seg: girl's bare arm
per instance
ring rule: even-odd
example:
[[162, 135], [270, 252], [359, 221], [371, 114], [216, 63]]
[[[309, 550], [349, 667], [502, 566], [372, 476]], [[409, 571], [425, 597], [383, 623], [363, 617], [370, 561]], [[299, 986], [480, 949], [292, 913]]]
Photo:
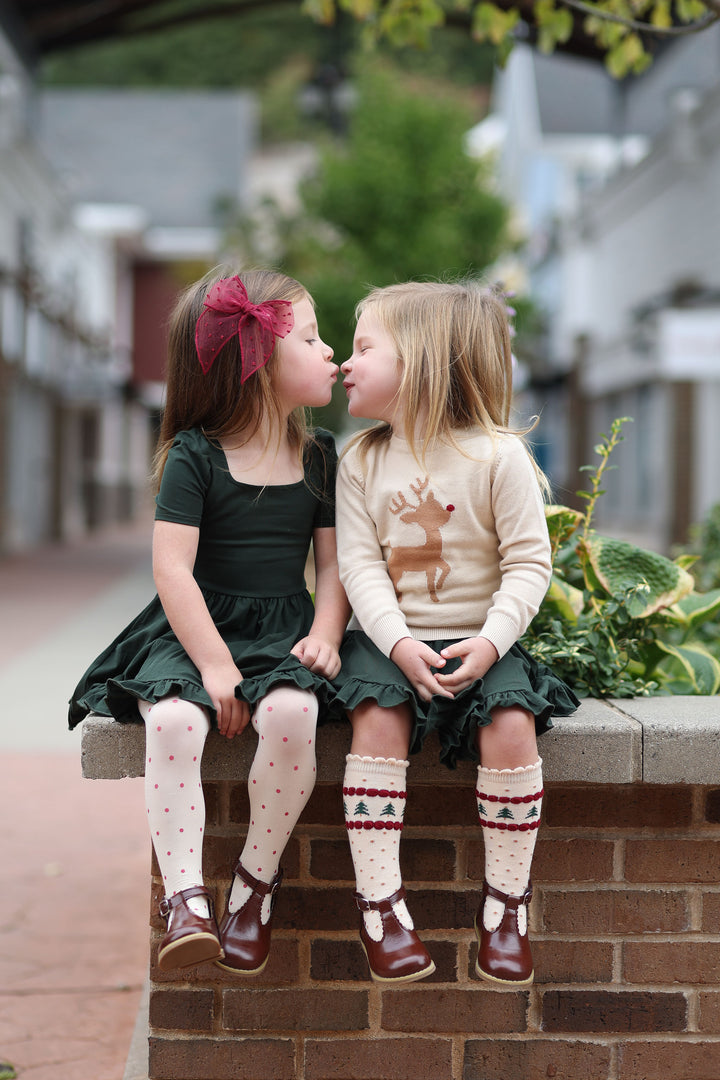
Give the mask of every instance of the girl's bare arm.
[[243, 679], [225, 643], [216, 628], [192, 571], [196, 557], [199, 534], [197, 527], [156, 520], [153, 535], [153, 574], [158, 594], [173, 632], [199, 671], [205, 688], [217, 712], [219, 731], [230, 738], [244, 729], [249, 720], [249, 706], [235, 697], [234, 688]]
[[307, 636], [295, 645], [292, 651], [305, 666], [330, 678], [335, 677], [341, 668], [338, 651], [350, 614], [350, 608], [338, 574], [335, 528], [320, 528], [313, 531], [313, 547], [316, 579], [315, 598], [315, 617]]

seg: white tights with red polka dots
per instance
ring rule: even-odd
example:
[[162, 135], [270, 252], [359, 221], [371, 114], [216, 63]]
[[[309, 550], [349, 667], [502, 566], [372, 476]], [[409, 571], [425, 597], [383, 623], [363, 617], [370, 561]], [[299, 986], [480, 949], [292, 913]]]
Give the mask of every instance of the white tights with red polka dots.
[[[208, 715], [200, 706], [176, 697], [169, 697], [152, 704], [140, 700], [138, 707], [146, 728], [145, 794], [150, 832], [166, 895], [171, 896], [188, 887], [203, 884], [202, 867], [202, 848], [205, 825], [205, 808], [200, 769], [204, 745], [210, 726]], [[207, 916], [207, 902], [201, 898], [193, 898], [187, 903], [197, 914]]]
[[[271, 691], [257, 706], [251, 720], [258, 735], [258, 746], [248, 779], [250, 806], [250, 825], [240, 861], [248, 872], [265, 883], [270, 883], [278, 871], [281, 857], [293, 829], [314, 787], [316, 776], [316, 761], [315, 750], [318, 703], [313, 693], [288, 686], [282, 686]], [[245, 882], [235, 875], [228, 906], [231, 913], [242, 907], [251, 894]], [[270, 916], [271, 896], [265, 896], [260, 918], [266, 923]]]
[[[205, 709], [175, 696], [153, 704], [141, 701], [137, 704], [146, 727], [145, 794], [151, 836], [167, 897], [194, 885], [203, 885], [202, 847], [205, 825], [205, 808], [200, 769], [203, 749], [211, 725]], [[286, 843], [314, 787], [316, 775], [315, 749], [318, 703], [313, 693], [284, 685], [270, 692], [257, 706], [251, 721], [258, 735], [258, 745], [248, 779], [251, 819], [241, 861], [252, 875], [269, 884], [277, 872]], [[235, 876], [229, 904], [231, 913], [241, 907], [250, 894], [245, 883]], [[208, 915], [206, 900], [192, 897], [187, 905], [199, 915]], [[262, 917], [266, 922], [270, 913], [270, 897], [265, 898]]]
[[[480, 823], [483, 827], [485, 850], [485, 875], [488, 883], [507, 895], [521, 896], [528, 886], [540, 819], [543, 793], [542, 761], [540, 758], [534, 765], [508, 770], [478, 768], [478, 785], [476, 793]], [[483, 920], [486, 929], [491, 932], [501, 924], [505, 904], [489, 896], [484, 905]], [[525, 934], [527, 910], [523, 904], [518, 910], [518, 921], [520, 932]]]

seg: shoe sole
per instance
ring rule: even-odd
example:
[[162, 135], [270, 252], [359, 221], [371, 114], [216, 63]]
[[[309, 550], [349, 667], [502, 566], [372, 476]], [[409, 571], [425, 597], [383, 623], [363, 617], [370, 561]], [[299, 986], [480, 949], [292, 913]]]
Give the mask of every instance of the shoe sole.
[[[508, 987], [513, 987], [520, 988], [531, 985], [534, 980], [534, 969], [531, 973], [530, 976], [523, 980], [513, 980], [503, 979], [485, 972], [479, 965], [476, 959], [475, 970], [478, 977], [488, 982]], [[479, 948], [480, 945], [480, 933], [476, 917], [474, 924], [475, 935], [477, 942]]]
[[224, 953], [216, 938], [211, 933], [199, 933], [189, 935], [174, 942], [162, 949], [158, 955], [158, 964], [162, 971], [172, 971], [196, 966], [202, 963], [214, 961], [223, 957]]
[[401, 976], [393, 977], [381, 976], [375, 973], [370, 965], [370, 963], [364, 943], [361, 940], [361, 945], [365, 953], [372, 980], [379, 983], [385, 983], [396, 984], [413, 982], [424, 978], [435, 972], [436, 968], [432, 960], [429, 966], [420, 971]]
[[254, 969], [241, 969], [221, 962], [221, 958], [215, 960], [215, 964], [223, 970], [235, 975], [242, 977], [251, 977], [259, 974], [264, 970], [267, 965], [269, 956], [260, 966]]
[[534, 980], [534, 970], [529, 977], [523, 980], [512, 980], [504, 979], [491, 975], [480, 968], [476, 961], [475, 967], [475, 971], [478, 976], [485, 981], [506, 987], [517, 988], [522, 988], [531, 985]]

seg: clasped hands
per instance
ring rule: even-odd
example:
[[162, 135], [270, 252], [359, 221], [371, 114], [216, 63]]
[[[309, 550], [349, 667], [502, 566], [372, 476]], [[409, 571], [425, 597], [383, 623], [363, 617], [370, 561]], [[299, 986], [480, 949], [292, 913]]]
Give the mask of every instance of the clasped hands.
[[[481, 637], [470, 637], [457, 642], [438, 653], [426, 644], [411, 637], [399, 639], [391, 651], [390, 658], [402, 671], [415, 688], [422, 700], [428, 701], [435, 695], [451, 699], [474, 683], [477, 679], [482, 678], [498, 658], [498, 651], [488, 639]], [[442, 669], [447, 661], [457, 657], [461, 658], [461, 663], [452, 673], [446, 674], [431, 669]]]

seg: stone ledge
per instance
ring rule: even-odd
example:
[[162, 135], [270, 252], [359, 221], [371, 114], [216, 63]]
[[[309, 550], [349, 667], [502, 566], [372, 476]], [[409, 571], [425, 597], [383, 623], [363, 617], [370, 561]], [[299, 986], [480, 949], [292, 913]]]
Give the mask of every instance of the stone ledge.
[[[546, 781], [558, 782], [630, 784], [641, 782], [656, 784], [720, 784], [720, 697], [675, 696], [605, 701], [586, 699], [573, 717], [556, 719], [554, 729], [539, 740]], [[89, 779], [117, 779], [144, 775], [144, 725], [120, 723], [92, 715], [82, 723], [82, 774]], [[256, 745], [251, 735], [229, 742], [213, 731], [208, 738], [203, 759], [203, 779], [209, 782], [246, 780]], [[334, 724], [322, 727], [318, 743], [318, 782], [337, 783], [341, 778], [350, 741], [349, 724]], [[465, 761], [454, 772], [438, 766], [437, 745], [430, 739], [422, 753], [413, 758], [413, 781], [450, 784], [474, 782], [475, 766]]]
[[706, 697], [696, 696], [674, 696], [628, 699], [614, 702], [615, 707], [627, 717], [640, 723], [643, 735], [643, 781], [652, 784], [684, 783], [689, 784], [720, 784], [720, 695]]

